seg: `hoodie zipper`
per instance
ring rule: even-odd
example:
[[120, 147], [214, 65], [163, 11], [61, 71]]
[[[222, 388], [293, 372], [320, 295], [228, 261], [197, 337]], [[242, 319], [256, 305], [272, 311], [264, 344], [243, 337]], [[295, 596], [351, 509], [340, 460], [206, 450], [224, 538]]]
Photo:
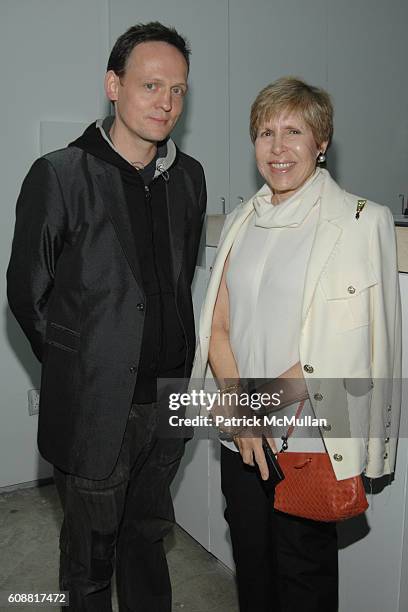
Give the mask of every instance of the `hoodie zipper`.
[[[160, 173], [160, 175], [152, 179], [152, 183], [157, 180], [162, 176], [165, 182], [166, 202], [168, 221], [168, 226], [170, 250], [173, 270], [174, 270], [173, 252], [174, 252], [171, 230], [168, 187], [169, 175], [168, 171], [162, 166], [158, 166]], [[175, 280], [175, 284], [174, 288], [175, 292], [174, 296], [175, 302], [175, 307], [179, 322], [184, 336], [186, 347], [186, 361], [184, 369], [184, 378], [186, 378], [187, 368], [187, 355], [189, 357], [190, 349], [186, 332], [178, 307], [177, 299], [178, 289], [178, 276]], [[151, 195], [151, 191], [149, 185], [144, 186], [146, 202], [150, 205]], [[156, 274], [157, 276], [157, 269]]]
[[[163, 166], [157, 166], [161, 174], [158, 177], [154, 178], [152, 182], [159, 179], [161, 175], [165, 182], [166, 202], [168, 222], [169, 243], [172, 262], [172, 267], [174, 271], [173, 251], [174, 252], [172, 235], [171, 230], [171, 225], [169, 205], [169, 197], [168, 188], [169, 174], [167, 170], [165, 170]], [[186, 378], [187, 368], [187, 356], [189, 356], [190, 349], [186, 332], [178, 307], [177, 299], [178, 291], [178, 276], [175, 280], [175, 284], [174, 288], [175, 292], [174, 296], [175, 302], [175, 307], [179, 322], [184, 336], [186, 347], [186, 361], [184, 371], [184, 378]], [[150, 204], [151, 194], [149, 186], [145, 185], [145, 193], [146, 201]]]

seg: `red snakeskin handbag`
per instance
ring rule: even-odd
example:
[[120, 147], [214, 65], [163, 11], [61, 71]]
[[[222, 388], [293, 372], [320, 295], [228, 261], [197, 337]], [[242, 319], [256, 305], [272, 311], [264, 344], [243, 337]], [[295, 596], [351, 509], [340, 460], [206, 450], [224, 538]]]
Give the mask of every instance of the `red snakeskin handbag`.
[[[284, 443], [281, 452], [277, 454], [278, 461], [285, 475], [285, 479], [276, 486], [275, 493], [274, 508], [284, 513], [317, 521], [328, 522], [341, 521], [361, 514], [368, 508], [368, 504], [362, 480], [360, 475], [343, 480], [337, 480], [327, 453], [307, 453], [285, 452], [285, 442], [294, 430], [290, 427], [284, 439]], [[295, 418], [297, 418], [302, 410], [304, 402], [300, 402]]]

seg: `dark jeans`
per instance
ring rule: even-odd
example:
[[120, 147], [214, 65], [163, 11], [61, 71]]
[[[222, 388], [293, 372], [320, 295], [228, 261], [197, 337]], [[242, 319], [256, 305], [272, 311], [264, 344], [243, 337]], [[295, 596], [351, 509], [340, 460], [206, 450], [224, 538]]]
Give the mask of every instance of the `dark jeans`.
[[163, 538], [170, 530], [174, 521], [174, 512], [169, 487], [175, 475], [184, 450], [184, 439], [157, 438], [158, 407], [154, 404], [132, 406], [117, 464], [113, 472], [107, 479], [96, 481], [70, 475], [55, 469], [55, 481], [61, 499], [64, 515], [60, 541], [60, 588], [70, 592], [70, 610], [77, 612], [111, 612], [111, 580], [115, 566], [120, 612], [171, 612], [171, 588], [166, 558], [163, 546]]
[[336, 612], [338, 608], [338, 557], [336, 524], [324, 523], [297, 518], [274, 511], [272, 501], [266, 494], [256, 470], [244, 464], [239, 454], [223, 446], [221, 452], [221, 475], [222, 489], [227, 504], [225, 516], [230, 528], [237, 579], [240, 612]]

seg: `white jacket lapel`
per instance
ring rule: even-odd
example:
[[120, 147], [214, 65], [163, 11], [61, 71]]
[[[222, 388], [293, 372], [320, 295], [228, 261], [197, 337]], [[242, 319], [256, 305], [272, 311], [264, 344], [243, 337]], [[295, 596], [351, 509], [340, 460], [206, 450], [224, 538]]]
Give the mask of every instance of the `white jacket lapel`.
[[302, 324], [304, 324], [320, 277], [343, 231], [341, 219], [345, 209], [344, 204], [345, 193], [331, 178], [329, 174], [325, 170], [326, 178], [321, 199], [318, 224], [311, 252], [306, 274], [302, 308]]
[[200, 322], [200, 336], [205, 339], [209, 338], [212, 320], [213, 312], [224, 267], [227, 257], [239, 230], [244, 222], [248, 220], [250, 215], [254, 212], [253, 204], [251, 199], [241, 208], [232, 222], [229, 228], [222, 232], [221, 239], [213, 265], [212, 273], [210, 278], [204, 303], [201, 311]]

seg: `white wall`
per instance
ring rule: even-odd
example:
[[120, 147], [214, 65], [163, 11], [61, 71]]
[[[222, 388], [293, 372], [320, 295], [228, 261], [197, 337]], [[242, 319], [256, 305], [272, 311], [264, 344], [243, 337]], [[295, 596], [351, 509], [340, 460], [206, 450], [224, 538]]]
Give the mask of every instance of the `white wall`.
[[[14, 221], [14, 209], [21, 182], [35, 158], [51, 149], [64, 146], [82, 131], [82, 126], [108, 113], [102, 84], [109, 52], [118, 35], [134, 23], [158, 19], [177, 28], [189, 38], [193, 48], [191, 63], [190, 90], [184, 113], [174, 133], [175, 140], [184, 150], [198, 158], [206, 168], [208, 180], [208, 210], [214, 212], [220, 209], [220, 197], [228, 197], [229, 181], [228, 169], [227, 74], [228, 53], [227, 0], [208, 0], [204, 3], [187, 0], [152, 0], [147, 3], [130, 0], [0, 0], [0, 50], [3, 60], [3, 94], [0, 99], [0, 115], [3, 119], [0, 161], [3, 172], [0, 214], [0, 265], [4, 279], [9, 257]], [[51, 475], [50, 467], [40, 458], [36, 449], [37, 417], [27, 415], [27, 389], [38, 388], [40, 371], [27, 343], [6, 304], [5, 287], [3, 282], [0, 295], [3, 315], [2, 338], [0, 344], [1, 380], [0, 445], [0, 487], [31, 481]], [[217, 47], [211, 46], [210, 37], [217, 39]]]
[[281, 76], [288, 75], [298, 76], [318, 86], [327, 87], [327, 43], [326, 39], [327, 19], [327, 0], [302, 1], [298, 0], [258, 0], [251, 2], [244, 0], [231, 0], [230, 5], [230, 51], [229, 72], [230, 94], [230, 184], [231, 188], [230, 201], [230, 211], [236, 206], [239, 197], [249, 198], [263, 182], [256, 170], [252, 145], [249, 138], [249, 121], [250, 107], [260, 89]]
[[[102, 84], [109, 49], [117, 36], [135, 22], [156, 19], [177, 26], [192, 42], [191, 90], [185, 114], [174, 136], [184, 150], [202, 160], [207, 174], [210, 212], [221, 211], [220, 196], [226, 197], [228, 209], [235, 207], [238, 195], [249, 196], [258, 185], [247, 128], [250, 105], [259, 88], [283, 74], [294, 73], [330, 90], [336, 106], [335, 137], [328, 164], [343, 187], [389, 205], [396, 213], [399, 206], [398, 193], [407, 193], [408, 131], [406, 60], [406, 32], [408, 9], [407, 0], [307, 0], [178, 0], [69, 0], [0, 0], [0, 54], [2, 58], [1, 135], [0, 166], [3, 170], [0, 213], [0, 264], [3, 280], [8, 261], [14, 220], [14, 207], [21, 182], [33, 160], [46, 149], [65, 145], [80, 125], [105, 114], [106, 105]], [[340, 553], [342, 610], [404, 611], [408, 597], [408, 545], [405, 527], [407, 441], [402, 441], [396, 482], [379, 497], [375, 498], [367, 517], [372, 532]], [[27, 390], [39, 386], [39, 367], [30, 353], [29, 346], [6, 307], [5, 286], [2, 282], [0, 299], [3, 316], [0, 332], [0, 487], [36, 480], [51, 473], [50, 466], [41, 460], [36, 449], [37, 418], [27, 415]], [[191, 446], [175, 484], [178, 519], [196, 535], [197, 539], [231, 565], [231, 557], [219, 494], [219, 477], [213, 448], [200, 441], [196, 448]], [[196, 310], [202, 297], [207, 271], [201, 270], [196, 285]], [[372, 564], [372, 577], [360, 582], [368, 558]], [[42, 150], [40, 140], [40, 124], [44, 125]]]
[[169, 1], [153, 0], [146, 2], [138, 2], [134, 0], [111, 0], [110, 35], [110, 44], [113, 45], [117, 37], [134, 23], [158, 20], [175, 27], [190, 41], [192, 47], [191, 64], [189, 79], [189, 91], [183, 113], [173, 134], [173, 138], [182, 149], [199, 160], [205, 168], [207, 179], [208, 203], [208, 212], [214, 213], [220, 210], [220, 197], [228, 198], [229, 186], [228, 163], [228, 14], [228, 0], [173, 0]]
[[[104, 101], [102, 82], [108, 47], [107, 20], [107, 4], [98, 0], [73, 0], [69, 2], [50, 0], [0, 0], [0, 55], [2, 59], [2, 94], [0, 98], [1, 138], [0, 164], [2, 171], [2, 181], [0, 215], [0, 258], [1, 276], [4, 280], [9, 257], [14, 221], [14, 209], [21, 182], [31, 164], [40, 154], [40, 121], [90, 122], [103, 112]], [[39, 387], [39, 367], [32, 355], [28, 344], [6, 305], [5, 282], [1, 286], [1, 309], [3, 314], [0, 343], [1, 408], [0, 413], [0, 487], [34, 480], [50, 475], [50, 467], [39, 458], [36, 448], [37, 417], [27, 415], [27, 389]]]
[[[407, 0], [341, 0], [255, 0], [252, 4], [244, 0], [151, 0], [147, 3], [127, 0], [0, 0], [0, 48], [3, 80], [0, 114], [3, 120], [0, 165], [3, 170], [0, 213], [0, 265], [4, 279], [9, 256], [14, 218], [14, 208], [21, 181], [33, 160], [48, 147], [64, 146], [79, 124], [91, 122], [106, 111], [102, 82], [109, 50], [116, 37], [134, 22], [158, 19], [177, 27], [190, 38], [193, 49], [191, 72], [191, 93], [185, 114], [174, 136], [187, 152], [203, 161], [209, 186], [209, 212], [221, 211], [220, 196], [226, 197], [228, 209], [235, 206], [238, 195], [249, 196], [257, 185], [247, 127], [250, 103], [260, 87], [284, 73], [293, 73], [327, 87], [333, 96], [336, 108], [335, 139], [329, 155], [329, 166], [344, 187], [399, 209], [398, 193], [407, 193], [408, 129], [405, 31], [408, 19]], [[368, 537], [341, 552], [342, 597], [345, 610], [357, 602], [361, 610], [370, 601], [373, 610], [402, 610], [408, 594], [405, 589], [398, 604], [398, 587], [407, 589], [402, 573], [408, 569], [407, 543], [404, 536], [407, 444], [402, 442], [396, 483], [375, 502], [367, 517], [372, 529]], [[39, 385], [39, 369], [23, 336], [7, 309], [3, 282], [0, 295], [3, 315], [0, 343], [1, 408], [0, 413], [0, 487], [35, 480], [50, 474], [50, 467], [40, 459], [36, 447], [37, 419], [27, 413], [27, 390]], [[175, 488], [182, 492], [182, 478], [204, 511], [204, 519], [188, 505], [177, 502], [179, 519], [195, 533], [198, 539], [230, 563], [229, 550], [216, 545], [225, 543], [226, 526], [218, 518], [217, 529], [210, 537], [209, 524], [222, 510], [211, 505], [218, 490], [218, 476], [203, 443], [199, 443], [192, 465], [184, 464]], [[361, 584], [356, 562], [361, 565], [371, 555], [377, 577], [384, 571], [387, 577], [380, 590], [377, 584]], [[204, 290], [206, 272], [202, 271], [196, 287], [196, 308]], [[204, 490], [202, 483], [211, 471], [210, 490]], [[43, 150], [40, 141], [40, 124], [44, 129]], [[389, 556], [390, 543], [399, 553]], [[402, 512], [394, 512], [397, 503]], [[361, 599], [354, 599], [361, 589]]]
[[328, 45], [327, 49], [328, 77], [327, 86], [335, 101], [335, 133], [333, 151], [329, 153], [330, 167], [334, 168], [337, 179], [351, 192], [360, 194], [387, 205], [394, 210], [399, 210], [398, 193], [408, 194], [407, 167], [408, 163], [407, 30], [408, 22], [408, 4], [406, 0], [340, 0], [328, 0]]

